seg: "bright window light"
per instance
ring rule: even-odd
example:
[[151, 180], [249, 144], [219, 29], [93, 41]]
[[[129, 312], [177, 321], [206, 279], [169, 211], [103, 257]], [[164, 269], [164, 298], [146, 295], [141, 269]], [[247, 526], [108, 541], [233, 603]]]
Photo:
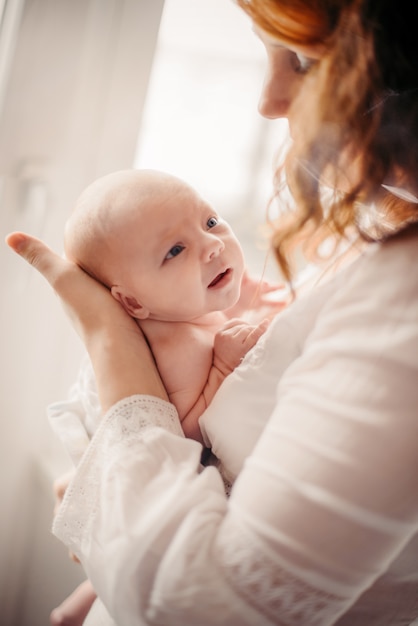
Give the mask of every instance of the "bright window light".
[[287, 129], [285, 121], [265, 121], [256, 110], [265, 66], [265, 54], [262, 46], [253, 32], [248, 17], [230, 0], [165, 0], [165, 4], [135, 162], [134, 167], [160, 169], [184, 178], [200, 192], [233, 227], [243, 246], [248, 266], [260, 273], [263, 269], [266, 255], [264, 239], [259, 232], [265, 220], [267, 202], [272, 188], [273, 162], [274, 153]]

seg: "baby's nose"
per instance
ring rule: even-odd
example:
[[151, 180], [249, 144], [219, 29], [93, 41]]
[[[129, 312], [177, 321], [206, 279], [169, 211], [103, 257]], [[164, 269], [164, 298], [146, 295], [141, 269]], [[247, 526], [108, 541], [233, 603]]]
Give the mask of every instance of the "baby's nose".
[[204, 256], [205, 260], [209, 261], [216, 257], [224, 250], [225, 246], [222, 240], [217, 237], [213, 235], [209, 235], [204, 249]]

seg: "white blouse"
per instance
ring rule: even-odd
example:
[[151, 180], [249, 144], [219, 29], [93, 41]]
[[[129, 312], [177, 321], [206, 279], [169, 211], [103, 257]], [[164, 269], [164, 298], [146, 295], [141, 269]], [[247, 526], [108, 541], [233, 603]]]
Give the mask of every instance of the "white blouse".
[[79, 557], [100, 598], [118, 626], [138, 624], [254, 626], [270, 625], [327, 626], [399, 626], [409, 624], [418, 616], [418, 285], [418, 240], [413, 237], [370, 248], [360, 259], [283, 311], [238, 369], [226, 379], [200, 423], [206, 439], [220, 459], [224, 476], [235, 481], [229, 500], [218, 469], [200, 466], [201, 445], [184, 437], [173, 405], [148, 396], [134, 396], [118, 403], [105, 415], [80, 461], [75, 476], [54, 523], [53, 531]]

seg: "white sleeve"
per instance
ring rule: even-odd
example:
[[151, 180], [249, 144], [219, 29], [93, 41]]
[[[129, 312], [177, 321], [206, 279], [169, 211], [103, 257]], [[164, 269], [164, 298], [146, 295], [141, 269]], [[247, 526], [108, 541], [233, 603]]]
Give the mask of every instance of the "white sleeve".
[[285, 373], [279, 385], [276, 406], [264, 431], [236, 481], [229, 500], [225, 497], [222, 480], [214, 467], [199, 470], [201, 445], [184, 438], [173, 406], [147, 396], [135, 396], [114, 406], [103, 420], [83, 458], [54, 525], [54, 533], [78, 555], [97, 592], [118, 626], [145, 624], [180, 626], [187, 624], [237, 626], [288, 625], [330, 626], [388, 566], [418, 528], [418, 503], [416, 481], [418, 467], [417, 372], [418, 338], [416, 300], [401, 302], [399, 307], [390, 307], [402, 295], [389, 291], [377, 303], [368, 296], [367, 280], [350, 288], [330, 301], [306, 343], [304, 352]]
[[[118, 626], [129, 626], [133, 623], [181, 625], [192, 622], [201, 625], [217, 623], [221, 614], [224, 625], [308, 624], [322, 626], [332, 623], [355, 599], [364, 587], [379, 575], [416, 526], [416, 511], [396, 511], [390, 517], [386, 512], [369, 510], [367, 503], [349, 504], [342, 498], [332, 497], [332, 490], [302, 481], [286, 470], [292, 448], [297, 447], [289, 432], [279, 446], [283, 461], [275, 471], [278, 452], [275, 445], [282, 436], [274, 419], [241, 475], [228, 504], [221, 479], [214, 468], [207, 468], [199, 474], [200, 444], [183, 438], [170, 406], [153, 399], [134, 397], [115, 406], [105, 419], [80, 467], [55, 523], [54, 533], [79, 555], [89, 577]], [[323, 458], [319, 464], [305, 448], [315, 451], [315, 436], [301, 443], [300, 456], [309, 465], [329, 466], [329, 460], [348, 472], [354, 460], [347, 458], [343, 448], [339, 454], [325, 446], [315, 452]], [[362, 470], [357, 477], [359, 487], [364, 479]], [[157, 413], [160, 426], [151, 426]], [[397, 498], [402, 502], [405, 492], [403, 488]], [[371, 489], [379, 494], [379, 483]], [[333, 477], [333, 488], [340, 482]]]
[[[188, 623], [203, 626], [216, 623], [221, 619], [225, 626], [247, 625], [296, 624], [301, 614], [311, 617], [310, 624], [325, 624], [322, 618], [331, 605], [341, 607], [341, 599], [303, 583], [273, 557], [263, 554], [263, 544], [240, 511], [228, 507], [222, 480], [216, 469], [210, 466], [200, 472], [201, 445], [184, 437], [173, 405], [148, 396], [134, 396], [115, 405], [105, 418], [67, 491], [63, 504], [55, 520], [53, 530], [81, 559], [87, 574], [111, 616], [119, 626], [137, 624], [182, 625]], [[311, 614], [313, 603], [319, 608], [316, 622]], [[284, 621], [276, 622], [277, 614]]]

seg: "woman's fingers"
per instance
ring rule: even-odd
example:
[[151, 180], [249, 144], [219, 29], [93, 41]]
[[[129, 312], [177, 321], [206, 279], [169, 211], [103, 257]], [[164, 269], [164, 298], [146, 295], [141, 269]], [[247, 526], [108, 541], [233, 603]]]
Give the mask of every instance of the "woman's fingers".
[[166, 400], [167, 395], [146, 340], [137, 323], [111, 294], [110, 290], [89, 275], [78, 266], [53, 252], [42, 241], [24, 233], [11, 233], [6, 240], [7, 244], [43, 275], [58, 295], [75, 330], [84, 342], [93, 364], [99, 393], [100, 403], [104, 412], [111, 406], [123, 398], [139, 393], [156, 396]]
[[[53, 516], [57, 515], [60, 506], [64, 497], [66, 491], [75, 473], [75, 469], [73, 469], [68, 472], [62, 475], [56, 479], [53, 483], [53, 492], [55, 501], [54, 505]], [[79, 563], [79, 559], [75, 556], [76, 555], [69, 550], [69, 555], [71, 559], [75, 562]]]
[[42, 241], [30, 235], [19, 232], [13, 232], [6, 237], [6, 243], [18, 254], [44, 276], [60, 297], [68, 309], [73, 309], [82, 317], [93, 308], [96, 314], [100, 311], [100, 306], [104, 302], [112, 309], [120, 311], [121, 307], [112, 297], [109, 290], [89, 275], [77, 265], [54, 252]]
[[66, 491], [75, 473], [75, 468], [64, 474], [55, 479], [53, 483], [53, 491], [55, 502], [54, 511], [54, 515], [56, 515], [63, 499]]
[[56, 256], [42, 241], [30, 235], [20, 232], [13, 232], [6, 236], [6, 242], [10, 248], [14, 250], [18, 254], [42, 273], [48, 269], [50, 255]]
[[103, 325], [107, 325], [109, 316], [113, 316], [113, 322], [129, 323], [131, 328], [135, 324], [111, 295], [108, 289], [90, 276], [75, 264], [58, 255], [40, 240], [30, 235], [16, 232], [9, 234], [5, 241], [12, 249], [44, 276], [60, 298], [66, 312], [71, 320], [76, 331], [82, 338], [86, 338], [99, 324], [101, 315]]
[[6, 241], [7, 245], [24, 259], [44, 276], [53, 287], [57, 279], [68, 264], [65, 260], [55, 253], [45, 244], [40, 240], [30, 235], [19, 232], [13, 232], [6, 237]]

